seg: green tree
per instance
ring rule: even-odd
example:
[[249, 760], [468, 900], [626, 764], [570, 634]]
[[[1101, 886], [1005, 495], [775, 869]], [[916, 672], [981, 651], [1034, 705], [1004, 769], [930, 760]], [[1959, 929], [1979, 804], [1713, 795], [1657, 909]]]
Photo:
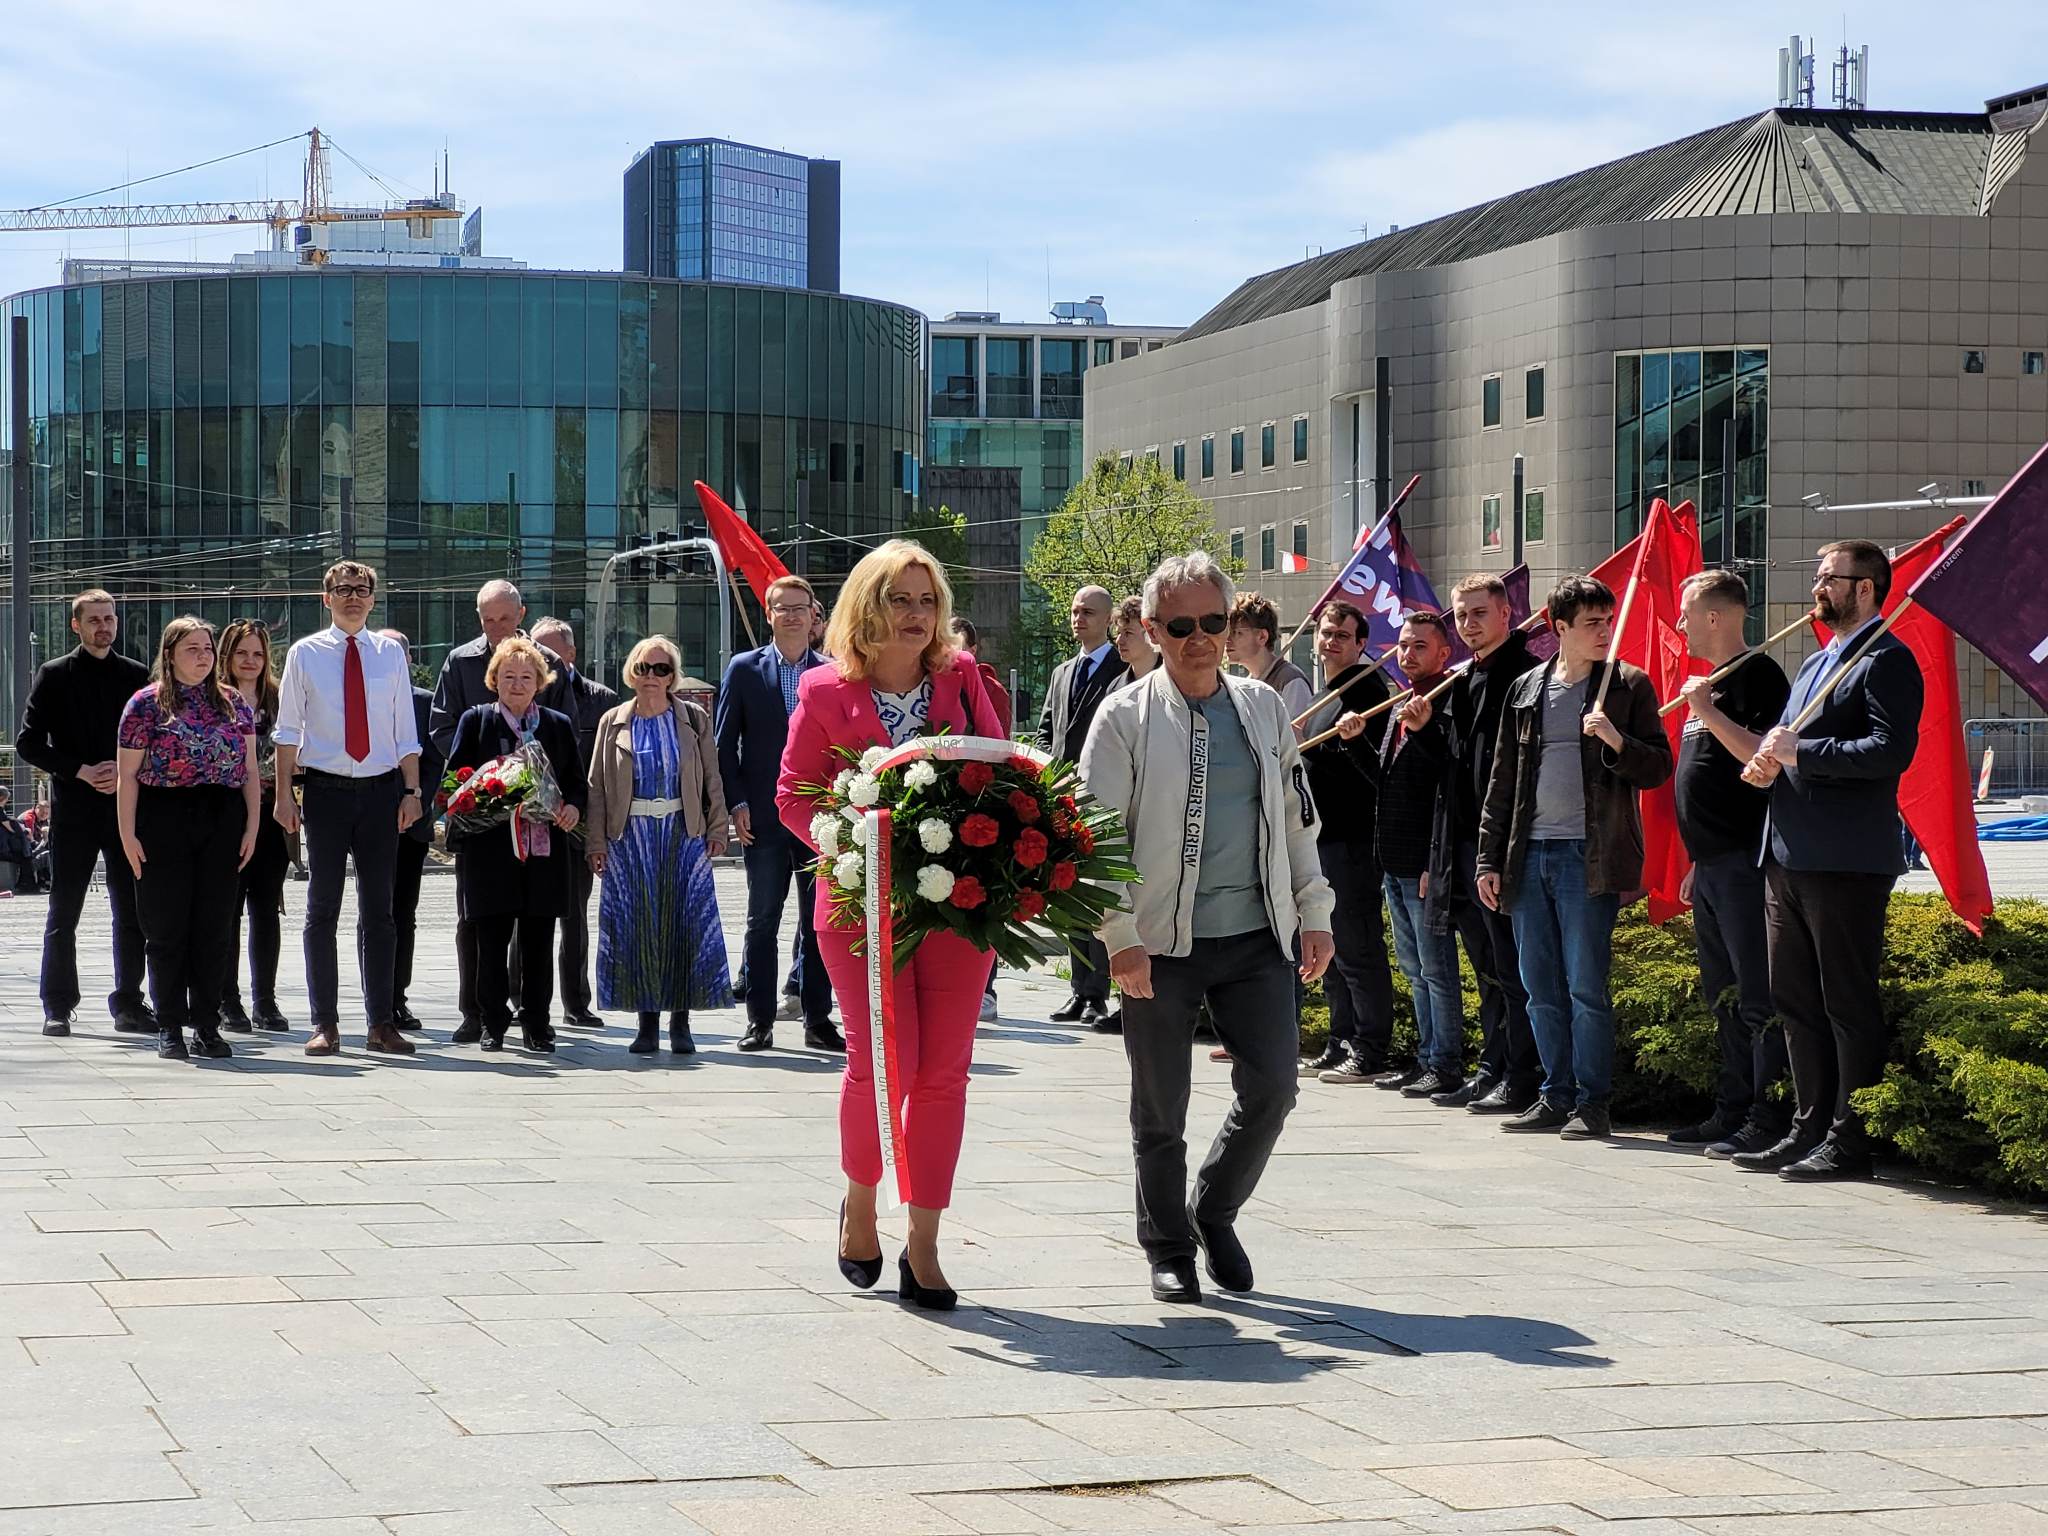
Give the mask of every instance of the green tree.
[[1127, 467], [1103, 454], [1050, 517], [1034, 543], [1024, 570], [1039, 599], [1039, 625], [1055, 639], [1054, 655], [1070, 648], [1066, 616], [1072, 592], [1085, 585], [1102, 585], [1117, 599], [1140, 589], [1146, 576], [1168, 557], [1200, 549], [1211, 553], [1234, 578], [1242, 573], [1243, 563], [1230, 556], [1227, 537], [1216, 525], [1209, 505], [1148, 456]]

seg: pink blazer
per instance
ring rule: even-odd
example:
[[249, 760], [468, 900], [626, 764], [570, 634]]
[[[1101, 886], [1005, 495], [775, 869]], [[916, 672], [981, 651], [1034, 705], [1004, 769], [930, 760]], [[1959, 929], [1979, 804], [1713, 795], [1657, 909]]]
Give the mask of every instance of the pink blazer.
[[[797, 785], [827, 783], [847, 764], [833, 749], [844, 746], [858, 752], [887, 741], [868, 680], [849, 681], [831, 665], [812, 668], [799, 680], [797, 708], [791, 718], [777, 785], [777, 809], [783, 824], [806, 846], [816, 850], [810, 836], [813, 802], [797, 793]], [[953, 735], [975, 735], [1007, 739], [1008, 735], [987, 695], [977, 664], [965, 652], [958, 652], [947, 667], [934, 675], [928, 722], [933, 733], [947, 727]]]

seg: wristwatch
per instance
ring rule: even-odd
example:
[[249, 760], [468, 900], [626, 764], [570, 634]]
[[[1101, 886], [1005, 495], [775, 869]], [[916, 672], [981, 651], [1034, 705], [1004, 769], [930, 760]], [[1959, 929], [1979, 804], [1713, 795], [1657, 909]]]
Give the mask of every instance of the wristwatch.
[[402, 797], [407, 797], [418, 798], [422, 796], [422, 791], [418, 786], [404, 788], [402, 791]]

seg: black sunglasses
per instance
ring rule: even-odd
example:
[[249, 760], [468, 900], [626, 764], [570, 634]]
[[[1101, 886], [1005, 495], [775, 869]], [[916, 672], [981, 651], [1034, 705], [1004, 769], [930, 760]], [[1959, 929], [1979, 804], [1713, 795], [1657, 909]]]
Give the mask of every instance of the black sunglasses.
[[657, 662], [642, 662], [636, 669], [639, 674], [660, 677], [672, 676], [674, 671], [672, 664], [666, 661]]
[[1178, 640], [1184, 640], [1193, 635], [1198, 624], [1203, 633], [1212, 637], [1223, 634], [1229, 626], [1229, 617], [1222, 613], [1209, 613], [1199, 617], [1183, 616], [1164, 621], [1163, 626], [1168, 635]]

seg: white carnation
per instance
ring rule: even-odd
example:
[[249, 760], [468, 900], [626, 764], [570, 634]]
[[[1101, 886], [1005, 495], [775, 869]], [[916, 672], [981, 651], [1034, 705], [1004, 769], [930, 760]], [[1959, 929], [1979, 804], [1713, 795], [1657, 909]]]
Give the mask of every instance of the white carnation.
[[920, 842], [925, 851], [936, 854], [946, 851], [953, 841], [953, 833], [945, 822], [936, 818], [927, 818], [918, 824], [917, 831]]
[[864, 775], [873, 775], [878, 764], [891, 753], [892, 748], [877, 744], [867, 749], [859, 760], [859, 772]]
[[849, 837], [852, 845], [859, 848], [868, 847], [874, 823], [871, 818], [865, 815], [859, 815], [850, 822]]
[[840, 829], [843, 824], [840, 817], [829, 812], [815, 815], [811, 823], [812, 841], [822, 855], [829, 857], [839, 852]]
[[832, 786], [832, 793], [840, 799], [844, 799], [856, 775], [856, 771], [850, 767], [841, 771], [835, 776]]
[[905, 773], [904, 782], [906, 789], [914, 791], [927, 788], [936, 783], [938, 776], [936, 770], [929, 761], [921, 759], [912, 763]]
[[833, 882], [843, 890], [858, 890], [862, 885], [864, 876], [865, 860], [862, 854], [854, 852], [848, 852], [838, 856], [833, 864]]
[[922, 898], [935, 903], [945, 901], [951, 894], [955, 884], [955, 875], [946, 866], [935, 864], [925, 864], [918, 869], [916, 877], [916, 890]]
[[847, 789], [845, 797], [851, 805], [862, 808], [873, 807], [880, 800], [880, 784], [872, 774], [862, 773], [853, 778]]

